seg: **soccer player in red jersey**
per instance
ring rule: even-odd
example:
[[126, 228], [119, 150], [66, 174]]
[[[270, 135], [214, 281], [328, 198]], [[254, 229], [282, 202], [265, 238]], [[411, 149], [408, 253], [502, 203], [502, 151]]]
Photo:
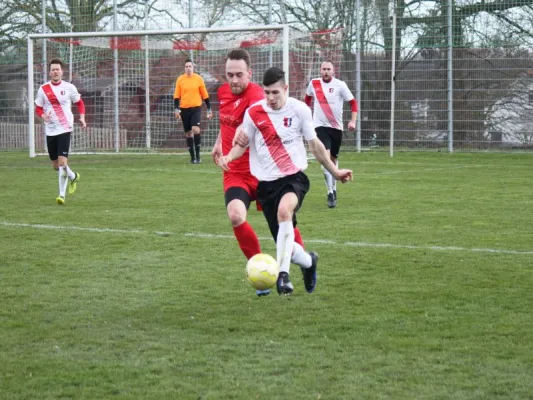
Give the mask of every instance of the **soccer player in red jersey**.
[[309, 143], [309, 148], [318, 161], [329, 171], [336, 180], [346, 182], [352, 179], [353, 171], [346, 169], [338, 169], [329, 157], [323, 144], [317, 137], [312, 121], [311, 110], [302, 102], [287, 96], [287, 86], [284, 72], [276, 67], [271, 67], [264, 74], [263, 83], [266, 99], [249, 107], [244, 116], [242, 127], [234, 140], [236, 144], [228, 154], [218, 159], [218, 165], [225, 171], [231, 170], [231, 164], [249, 150], [250, 171], [259, 181], [257, 188], [257, 197], [277, 246], [277, 260], [280, 271], [277, 282], [278, 294], [289, 295], [293, 293], [293, 286], [289, 278], [290, 262], [300, 265], [306, 291], [311, 294], [315, 289], [318, 255], [313, 252], [306, 252], [295, 240], [293, 232], [297, 222], [296, 215], [310, 187], [309, 180], [303, 171], [308, 167], [307, 156], [304, 139]]
[[[245, 113], [249, 106], [264, 98], [264, 92], [261, 86], [250, 81], [252, 73], [250, 55], [246, 50], [238, 48], [230, 51], [227, 56], [225, 69], [227, 81], [218, 89], [220, 131], [211, 153], [214, 162], [224, 155], [228, 154], [233, 146], [233, 141], [237, 128], [242, 124]], [[241, 158], [231, 163], [231, 171], [224, 171], [223, 176], [226, 209], [233, 228], [234, 234], [244, 255], [248, 259], [261, 252], [259, 241], [254, 229], [247, 221], [247, 211], [251, 202], [256, 200], [258, 180], [250, 173], [249, 154], [247, 150]], [[295, 228], [295, 240], [303, 246], [300, 232]], [[270, 294], [268, 290], [256, 292], [258, 296]]]

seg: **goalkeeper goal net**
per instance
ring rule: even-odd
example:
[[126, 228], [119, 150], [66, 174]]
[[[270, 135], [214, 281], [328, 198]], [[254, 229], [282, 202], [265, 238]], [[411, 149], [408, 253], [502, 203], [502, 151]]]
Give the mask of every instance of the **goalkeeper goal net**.
[[[195, 72], [202, 76], [206, 84], [215, 117], [209, 122], [205, 117], [205, 106], [202, 111], [202, 134], [204, 146], [212, 146], [218, 134], [218, 102], [216, 95], [218, 89], [225, 81], [225, 56], [231, 48], [246, 48], [252, 56], [253, 81], [260, 81], [263, 71], [272, 66], [279, 66], [289, 72], [289, 25], [268, 25], [220, 29], [189, 29], [178, 31], [96, 32], [54, 34], [34, 34], [28, 36], [28, 98], [33, 100], [48, 67], [44, 61], [59, 57], [67, 66], [62, 79], [72, 82], [81, 94], [86, 107], [87, 131], [76, 124], [71, 139], [71, 153], [170, 152], [186, 148], [181, 122], [174, 118], [173, 94], [177, 77], [183, 73], [185, 60], [189, 58], [195, 62]], [[41, 123], [35, 119], [34, 110], [29, 109], [29, 149], [31, 157], [46, 153], [46, 144]]]

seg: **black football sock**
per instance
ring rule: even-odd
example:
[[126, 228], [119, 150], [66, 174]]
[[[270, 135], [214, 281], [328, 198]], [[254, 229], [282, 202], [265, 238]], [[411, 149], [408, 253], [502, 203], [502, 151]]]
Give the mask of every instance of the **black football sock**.
[[194, 141], [196, 153], [196, 159], [199, 160], [200, 160], [200, 153], [201, 141], [201, 137], [199, 133], [198, 135], [194, 135]]
[[191, 161], [194, 161], [195, 157], [194, 151], [194, 147], [193, 145], [194, 141], [192, 137], [186, 137], [186, 141], [188, 149], [189, 152], [191, 157]]

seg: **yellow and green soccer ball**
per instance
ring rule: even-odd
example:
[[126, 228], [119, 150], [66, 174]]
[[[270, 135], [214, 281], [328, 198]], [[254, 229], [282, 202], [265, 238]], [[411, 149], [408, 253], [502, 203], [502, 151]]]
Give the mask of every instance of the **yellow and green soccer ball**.
[[273, 287], [276, 283], [279, 271], [276, 260], [271, 256], [260, 252], [248, 260], [246, 267], [247, 278], [254, 288], [258, 290], [264, 290]]

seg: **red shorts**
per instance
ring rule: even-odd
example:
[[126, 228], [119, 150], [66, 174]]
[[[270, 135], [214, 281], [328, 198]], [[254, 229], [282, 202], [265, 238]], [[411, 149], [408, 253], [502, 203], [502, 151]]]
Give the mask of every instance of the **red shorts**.
[[224, 172], [223, 179], [224, 193], [231, 187], [236, 187], [244, 189], [249, 195], [252, 201], [256, 201], [257, 210], [261, 211], [261, 207], [257, 200], [257, 192], [258, 180], [253, 175], [249, 174], [245, 174], [228, 172]]

